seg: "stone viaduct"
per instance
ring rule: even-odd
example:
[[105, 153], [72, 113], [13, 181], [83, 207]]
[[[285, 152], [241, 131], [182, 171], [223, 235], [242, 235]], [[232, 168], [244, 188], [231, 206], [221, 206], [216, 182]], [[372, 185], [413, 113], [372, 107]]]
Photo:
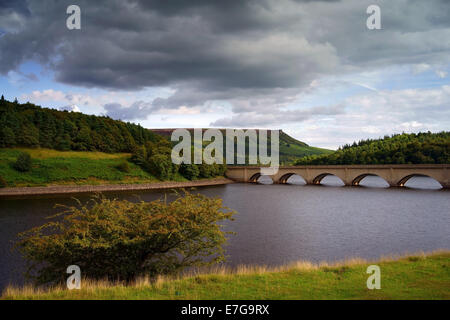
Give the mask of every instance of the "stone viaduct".
[[[318, 185], [325, 176], [330, 175], [334, 175], [340, 178], [346, 186], [358, 186], [361, 180], [368, 176], [378, 176], [382, 178], [392, 187], [402, 187], [412, 176], [427, 176], [436, 180], [441, 184], [443, 188], [450, 188], [450, 164], [435, 164], [409, 165], [328, 165], [306, 166], [283, 166], [278, 169], [278, 172], [269, 175], [274, 183], [286, 183], [289, 178], [295, 174], [303, 178], [307, 184]], [[257, 182], [261, 174], [261, 168], [256, 166], [228, 166], [226, 176], [230, 179], [240, 182]]]

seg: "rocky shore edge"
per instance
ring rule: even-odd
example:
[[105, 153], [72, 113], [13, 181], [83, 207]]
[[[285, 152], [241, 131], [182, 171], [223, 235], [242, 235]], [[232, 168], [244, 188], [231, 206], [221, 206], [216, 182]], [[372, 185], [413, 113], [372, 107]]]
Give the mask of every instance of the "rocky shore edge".
[[218, 179], [209, 179], [192, 181], [180, 182], [169, 181], [137, 184], [114, 184], [92, 185], [72, 185], [68, 186], [64, 185], [58, 186], [32, 187], [24, 187], [6, 188], [0, 189], [0, 198], [23, 197], [31, 196], [48, 195], [74, 194], [104, 192], [126, 191], [149, 190], [167, 189], [186, 188], [220, 185], [234, 183], [234, 181], [226, 178], [222, 178]]

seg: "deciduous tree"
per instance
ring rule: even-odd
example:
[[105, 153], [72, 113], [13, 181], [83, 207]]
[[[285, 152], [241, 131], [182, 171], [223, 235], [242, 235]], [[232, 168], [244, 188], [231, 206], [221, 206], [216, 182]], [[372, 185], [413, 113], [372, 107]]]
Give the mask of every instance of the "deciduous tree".
[[40, 284], [63, 282], [66, 277], [66, 268], [70, 265], [79, 265], [83, 276], [94, 279], [103, 279], [131, 281], [139, 276], [154, 276], [162, 274], [172, 274], [188, 267], [208, 265], [223, 261], [224, 257], [223, 245], [226, 241], [226, 234], [218, 223], [225, 220], [233, 220], [232, 216], [235, 212], [223, 206], [221, 199], [211, 198], [198, 194], [185, 193], [172, 202], [159, 200], [151, 202], [141, 202], [135, 203], [127, 201], [111, 200], [101, 197], [91, 200], [93, 203], [71, 207], [66, 207], [60, 215], [56, 216], [54, 221], [20, 234], [20, 241], [15, 245], [28, 262], [27, 275]]

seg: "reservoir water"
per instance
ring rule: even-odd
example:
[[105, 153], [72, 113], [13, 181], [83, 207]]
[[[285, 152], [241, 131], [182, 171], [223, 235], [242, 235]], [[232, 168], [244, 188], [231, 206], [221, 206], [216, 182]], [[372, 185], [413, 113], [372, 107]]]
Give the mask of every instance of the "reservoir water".
[[[222, 198], [225, 205], [237, 211], [234, 221], [226, 223], [225, 228], [238, 234], [231, 236], [226, 247], [228, 263], [233, 266], [241, 264], [278, 265], [298, 260], [325, 261], [341, 260], [349, 257], [376, 258], [383, 256], [450, 248], [450, 191], [437, 189], [439, 185], [433, 180], [425, 178], [415, 178], [406, 185], [419, 188], [385, 188], [385, 182], [375, 177], [368, 177], [364, 179], [361, 187], [341, 187], [339, 180], [328, 177], [324, 179], [324, 186], [303, 186], [301, 178], [292, 177], [289, 185], [270, 185], [267, 180], [261, 179], [261, 184], [236, 184], [199, 188], [195, 191], [208, 195]], [[10, 283], [23, 284], [22, 274], [25, 263], [17, 252], [10, 252], [17, 233], [45, 223], [46, 217], [60, 211], [54, 208], [55, 204], [75, 205], [75, 200], [68, 196], [27, 199], [0, 200], [0, 290]], [[163, 191], [110, 193], [105, 196], [134, 201], [140, 200], [149, 201], [165, 196]], [[76, 195], [82, 201], [89, 199], [88, 195]]]

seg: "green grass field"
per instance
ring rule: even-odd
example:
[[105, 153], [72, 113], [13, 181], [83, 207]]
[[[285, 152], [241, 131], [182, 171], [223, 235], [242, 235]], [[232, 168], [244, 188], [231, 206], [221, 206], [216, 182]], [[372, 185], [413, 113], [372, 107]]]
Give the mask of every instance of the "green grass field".
[[[203, 299], [344, 299], [450, 299], [450, 252], [443, 251], [427, 255], [422, 254], [395, 259], [386, 259], [371, 263], [358, 259], [332, 265], [316, 265], [306, 262], [302, 262], [274, 269], [242, 267], [233, 272], [218, 268], [213, 274], [194, 275], [174, 280], [161, 278], [155, 281], [141, 280], [130, 286], [112, 285], [105, 282], [96, 282], [82, 281], [82, 289], [70, 291], [64, 288], [56, 288], [46, 291], [27, 287], [19, 289], [10, 287], [3, 292], [2, 299]], [[369, 264], [377, 264], [381, 270], [381, 289], [367, 290], [366, 281], [369, 276], [366, 271]]]
[[[61, 185], [67, 184], [76, 185], [90, 184], [127, 183], [144, 183], [153, 182], [158, 180], [135, 164], [129, 162], [130, 171], [126, 173], [121, 171], [116, 168], [119, 164], [129, 158], [131, 154], [110, 154], [98, 152], [81, 152], [69, 151], [65, 152], [47, 149], [27, 149], [20, 148], [16, 149], [0, 149], [0, 175], [7, 183], [9, 187], [36, 186]], [[19, 154], [24, 151], [27, 152], [32, 156], [32, 171], [23, 173], [16, 171], [12, 166]], [[187, 181], [182, 176], [178, 176], [174, 181]]]

